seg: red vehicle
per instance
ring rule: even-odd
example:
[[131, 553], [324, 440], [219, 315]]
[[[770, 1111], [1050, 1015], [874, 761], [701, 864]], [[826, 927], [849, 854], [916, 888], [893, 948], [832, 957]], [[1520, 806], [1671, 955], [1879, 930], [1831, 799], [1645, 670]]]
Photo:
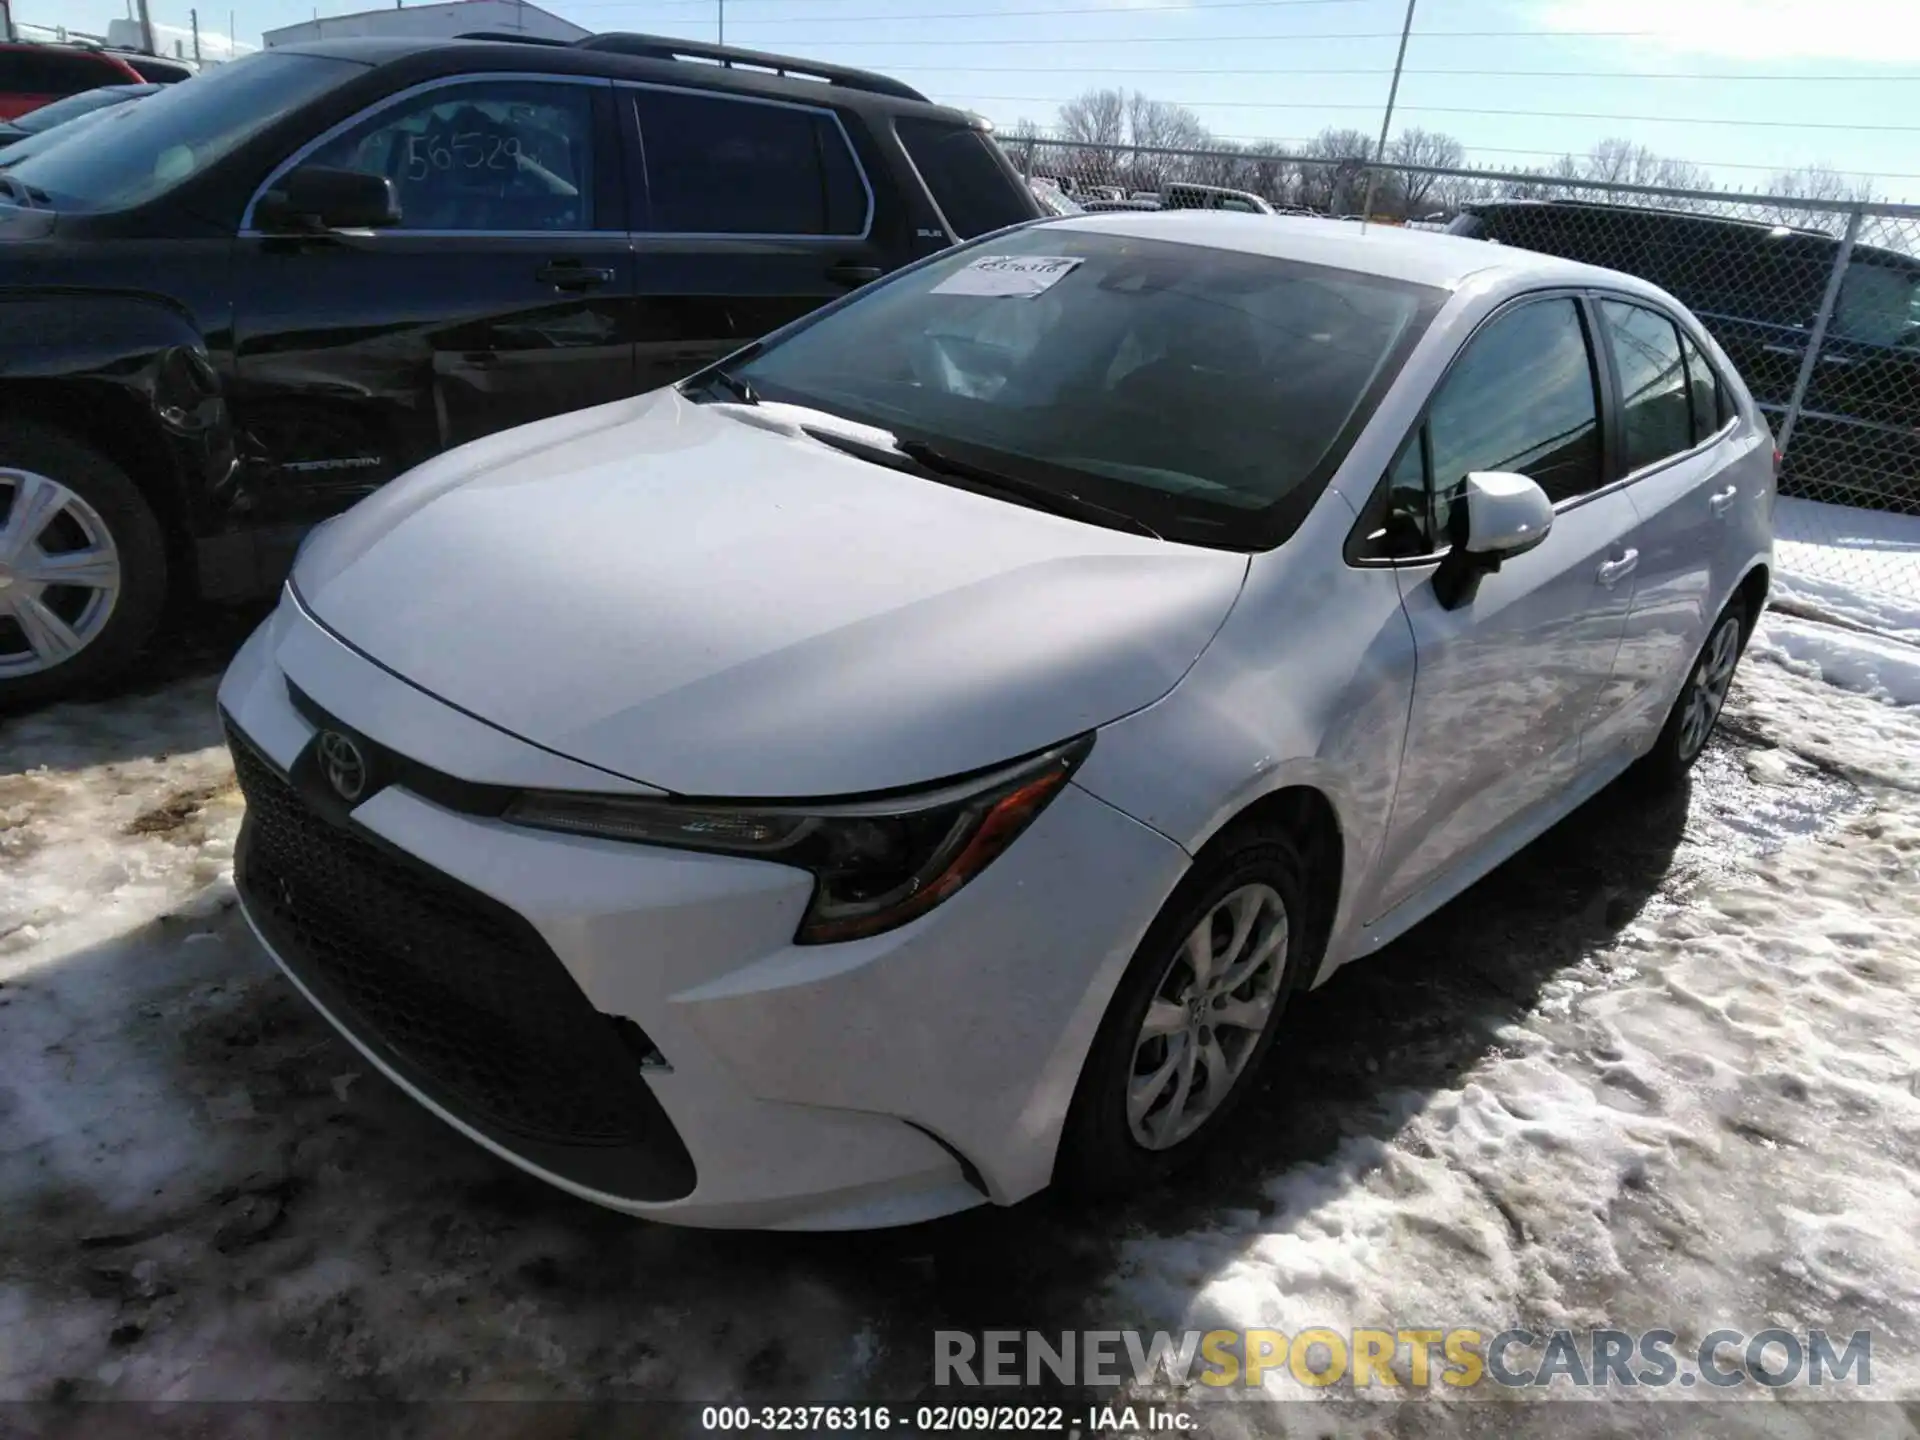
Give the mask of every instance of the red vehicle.
[[57, 99], [101, 86], [142, 83], [142, 77], [126, 60], [110, 52], [59, 45], [27, 43], [0, 43], [0, 120], [10, 120]]

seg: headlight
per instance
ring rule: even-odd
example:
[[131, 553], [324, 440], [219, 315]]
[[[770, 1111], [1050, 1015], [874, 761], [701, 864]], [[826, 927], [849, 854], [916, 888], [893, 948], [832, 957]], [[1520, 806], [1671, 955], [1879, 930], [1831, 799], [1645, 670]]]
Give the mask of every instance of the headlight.
[[845, 803], [743, 804], [724, 802], [649, 800], [550, 792], [525, 792], [508, 805], [503, 818], [522, 825], [621, 840], [772, 860], [810, 871], [816, 878], [814, 893], [794, 939], [803, 944], [842, 941], [884, 932], [926, 913], [962, 888], [1017, 838], [1064, 786], [1093, 743], [1089, 735], [994, 771], [932, 789]]

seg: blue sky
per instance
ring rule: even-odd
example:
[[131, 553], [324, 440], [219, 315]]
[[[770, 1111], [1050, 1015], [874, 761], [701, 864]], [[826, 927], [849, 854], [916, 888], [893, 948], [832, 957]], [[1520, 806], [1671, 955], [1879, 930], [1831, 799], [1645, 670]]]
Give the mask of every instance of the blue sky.
[[[1920, 0], [1419, 0], [1396, 122], [1448, 131], [1466, 143], [1473, 163], [1524, 168], [1615, 134], [1708, 166], [1726, 186], [1761, 186], [1770, 170], [1817, 162], [1873, 177], [1886, 198], [1920, 197]], [[939, 100], [976, 109], [1003, 126], [1024, 115], [1049, 122], [1058, 103], [1093, 85], [1120, 85], [1191, 105], [1216, 133], [1241, 138], [1299, 139], [1331, 124], [1377, 131], [1405, 0], [725, 0], [728, 41], [895, 72]], [[551, 0], [545, 7], [593, 29], [638, 29], [712, 39], [717, 0]], [[314, 14], [314, 0], [206, 0], [201, 26], [225, 33], [231, 7], [241, 41]], [[15, 0], [16, 20], [88, 29], [126, 12], [127, 0]], [[185, 25], [183, 0], [151, 0], [155, 21]], [[320, 0], [321, 15], [368, 9], [367, 0]]]

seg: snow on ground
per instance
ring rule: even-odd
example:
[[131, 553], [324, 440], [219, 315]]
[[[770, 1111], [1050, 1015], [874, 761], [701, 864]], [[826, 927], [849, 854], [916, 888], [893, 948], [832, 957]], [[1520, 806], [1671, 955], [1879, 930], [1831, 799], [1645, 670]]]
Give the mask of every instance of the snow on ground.
[[1920, 644], [1920, 517], [1821, 503], [1792, 496], [1776, 500], [1776, 603], [1798, 613]]
[[[934, 1329], [1467, 1324], [1876, 1328], [1877, 1392], [1920, 1393], [1920, 714], [1750, 662], [1690, 794], [1665, 804], [1613, 790], [1427, 924], [1305, 999], [1229, 1144], [1171, 1187], [1126, 1205], [1081, 1210], [1050, 1200], [881, 1237], [720, 1235], [639, 1224], [557, 1195], [468, 1144], [366, 1069], [265, 962], [234, 911], [229, 867], [238, 811], [203, 675], [101, 705], [66, 706], [0, 724], [0, 1307], [0, 1400], [314, 1398], [909, 1400], [926, 1392]], [[1292, 1408], [1211, 1410], [1260, 1430], [1304, 1423]], [[1401, 1430], [1479, 1407], [1421, 1405], [1391, 1423]]]
[[[1441, 1325], [1676, 1328], [1686, 1345], [1715, 1327], [1874, 1328], [1877, 1396], [1920, 1396], [1920, 874], [1920, 802], [1914, 795], [1920, 716], [1805, 684], [1771, 666], [1747, 665], [1729, 718], [1730, 744], [1707, 764], [1740, 764], [1753, 797], [1787, 797], [1831, 781], [1842, 762], [1866, 807], [1823, 835], [1746, 855], [1728, 873], [1723, 852], [1696, 889], [1596, 899], [1620, 918], [1538, 968], [1507, 945], [1459, 943], [1485, 930], [1498, 875], [1398, 948], [1410, 953], [1372, 976], [1353, 966], [1315, 999], [1326, 1003], [1350, 980], [1361, 994], [1395, 984], [1476, 990], [1487, 1006], [1438, 1004], [1451, 1025], [1468, 1024], [1484, 1048], [1443, 1083], [1388, 1084], [1334, 1101], [1344, 1113], [1327, 1154], [1257, 1176], [1242, 1206], [1128, 1241], [1110, 1295], [1131, 1322], [1161, 1328]], [[1687, 871], [1689, 846], [1716, 818], [1691, 814], [1667, 874]], [[1462, 964], [1485, 975], [1525, 976], [1525, 993], [1444, 972]], [[1509, 868], [1506, 884], [1521, 883], [1534, 855]], [[1291, 1379], [1269, 1376], [1274, 1391], [1302, 1393]], [[1607, 1417], [1607, 1428], [1635, 1428], [1631, 1413]], [[1650, 1414], [1643, 1428], [1658, 1434], [1672, 1419]]]

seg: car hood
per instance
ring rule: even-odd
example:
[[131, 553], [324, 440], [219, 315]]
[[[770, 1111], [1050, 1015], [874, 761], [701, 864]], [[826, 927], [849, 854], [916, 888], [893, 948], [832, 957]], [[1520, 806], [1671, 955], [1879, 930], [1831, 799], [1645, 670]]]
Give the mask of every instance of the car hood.
[[426, 691], [529, 741], [634, 780], [682, 794], [781, 797], [845, 795], [941, 779], [1033, 751], [1152, 703], [1173, 688], [1219, 628], [1243, 583], [1247, 557], [1133, 535], [1018, 506], [857, 459], [809, 439], [768, 411], [693, 403], [667, 390], [512, 430], [433, 459], [318, 532], [302, 552], [293, 579], [303, 605], [348, 643]]

